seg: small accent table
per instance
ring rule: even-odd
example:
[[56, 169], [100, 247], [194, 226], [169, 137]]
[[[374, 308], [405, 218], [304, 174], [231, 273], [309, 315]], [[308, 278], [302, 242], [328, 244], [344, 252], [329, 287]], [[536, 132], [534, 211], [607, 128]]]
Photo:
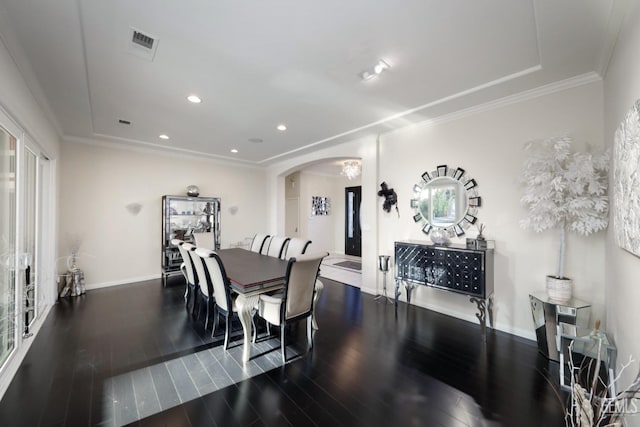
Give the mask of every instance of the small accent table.
[[[560, 347], [560, 386], [566, 390], [571, 390], [571, 375], [593, 375], [596, 366], [589, 367], [589, 361], [601, 360], [601, 367], [599, 375], [608, 386], [608, 394], [610, 398], [616, 395], [614, 379], [617, 350], [610, 337], [602, 331], [596, 333], [593, 329], [564, 323], [559, 323]], [[574, 369], [579, 369], [581, 362], [583, 366], [582, 372], [569, 372], [569, 347], [572, 342], [571, 355], [575, 365]], [[586, 382], [591, 382], [587, 377]]]
[[529, 295], [531, 308], [539, 351], [548, 358], [555, 361], [559, 361], [559, 333], [558, 328], [561, 322], [566, 324], [587, 327], [589, 322], [591, 307], [589, 303], [573, 298], [565, 302], [560, 302], [550, 299], [545, 292], [537, 292]]

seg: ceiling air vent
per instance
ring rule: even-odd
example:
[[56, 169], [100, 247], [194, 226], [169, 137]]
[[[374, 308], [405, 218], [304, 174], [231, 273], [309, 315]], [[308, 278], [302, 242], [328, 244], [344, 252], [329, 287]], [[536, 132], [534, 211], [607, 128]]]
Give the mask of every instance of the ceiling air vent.
[[145, 32], [132, 28], [130, 28], [128, 42], [128, 52], [153, 62], [159, 39]]

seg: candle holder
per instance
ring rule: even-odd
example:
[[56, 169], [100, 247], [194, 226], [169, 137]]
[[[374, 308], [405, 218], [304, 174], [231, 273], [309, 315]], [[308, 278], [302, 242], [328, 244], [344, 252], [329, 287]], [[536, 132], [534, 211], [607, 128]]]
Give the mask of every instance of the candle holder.
[[383, 294], [379, 294], [373, 299], [378, 301], [381, 297], [387, 303], [394, 303], [387, 295], [386, 281], [388, 270], [389, 272], [390, 256], [388, 255], [379, 255], [379, 270], [383, 272]]

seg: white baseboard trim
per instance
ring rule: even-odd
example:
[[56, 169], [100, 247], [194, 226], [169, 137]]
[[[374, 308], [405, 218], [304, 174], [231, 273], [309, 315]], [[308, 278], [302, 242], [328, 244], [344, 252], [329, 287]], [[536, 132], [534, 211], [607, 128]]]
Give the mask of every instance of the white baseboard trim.
[[[476, 324], [478, 324], [478, 320], [475, 315], [460, 312], [435, 305], [414, 301], [410, 305], [415, 305], [426, 309], [450, 316]], [[535, 331], [515, 327], [512, 325], [501, 322], [496, 322], [494, 329], [532, 341], [536, 341]], [[376, 295], [377, 293], [375, 289], [361, 287], [361, 291], [371, 295]], [[393, 298], [394, 289], [389, 290], [389, 297]], [[399, 300], [406, 303], [406, 300], [401, 299]]]
[[32, 344], [36, 338], [45, 320], [49, 314], [52, 307], [52, 305], [44, 305], [44, 311], [35, 321], [31, 330], [33, 334], [32, 336], [26, 339], [22, 338], [22, 344], [18, 350], [13, 355], [6, 364], [0, 377], [0, 399], [1, 401], [10, 384], [22, 363]]
[[155, 274], [153, 275], [143, 276], [113, 281], [99, 283], [89, 284], [86, 285], [86, 290], [88, 291], [103, 288], [139, 282], [157, 279], [161, 278], [163, 276], [160, 274]]

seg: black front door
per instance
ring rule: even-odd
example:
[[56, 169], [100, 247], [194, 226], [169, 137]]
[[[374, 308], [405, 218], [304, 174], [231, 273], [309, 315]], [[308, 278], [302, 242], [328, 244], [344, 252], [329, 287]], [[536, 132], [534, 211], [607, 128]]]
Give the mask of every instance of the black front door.
[[361, 239], [360, 216], [361, 192], [361, 186], [354, 187], [349, 187], [345, 188], [345, 255], [361, 256]]

